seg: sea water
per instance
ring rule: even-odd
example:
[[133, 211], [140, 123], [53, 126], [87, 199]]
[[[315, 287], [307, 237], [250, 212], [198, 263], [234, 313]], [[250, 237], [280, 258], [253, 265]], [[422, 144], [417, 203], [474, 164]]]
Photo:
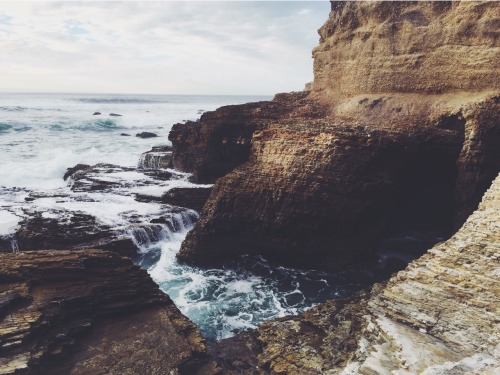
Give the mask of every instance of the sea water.
[[[66, 169], [80, 163], [91, 164], [108, 163], [126, 167], [137, 167], [142, 153], [154, 146], [169, 145], [168, 134], [174, 123], [198, 119], [203, 112], [224, 105], [271, 99], [269, 97], [83, 94], [51, 94], [1, 93], [0, 99], [0, 236], [14, 235], [21, 220], [27, 212], [40, 211], [42, 216], [63, 220], [71, 211], [94, 216], [99, 222], [131, 237], [139, 248], [137, 261], [172, 299], [182, 312], [194, 321], [208, 339], [219, 339], [231, 336], [242, 330], [255, 327], [262, 321], [300, 312], [324, 300], [347, 295], [364, 286], [345, 275], [287, 268], [272, 264], [263, 258], [245, 256], [221, 269], [203, 269], [179, 263], [175, 257], [186, 234], [195, 224], [198, 214], [192, 210], [176, 211], [171, 207], [160, 203], [139, 201], [134, 198], [136, 194], [160, 195], [172, 188], [194, 186], [188, 180], [189, 175], [171, 170], [173, 179], [152, 184], [140, 170], [116, 172], [106, 178], [124, 182], [112, 191], [72, 192], [63, 177]], [[171, 223], [150, 225], [150, 219], [159, 215], [170, 217]], [[144, 131], [156, 133], [158, 138], [142, 139], [134, 135]], [[29, 203], [25, 198], [35, 190], [41, 197]], [[12, 250], [17, 250], [17, 245], [13, 241]], [[110, 116], [111, 112], [122, 116]]]

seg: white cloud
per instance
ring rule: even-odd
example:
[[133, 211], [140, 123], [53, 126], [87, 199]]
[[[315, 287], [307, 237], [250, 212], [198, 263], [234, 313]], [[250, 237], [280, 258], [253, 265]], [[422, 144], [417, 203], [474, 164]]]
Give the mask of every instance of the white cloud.
[[318, 38], [316, 31], [328, 16], [329, 2], [316, 2], [36, 2], [0, 2], [0, 90], [18, 90], [108, 92], [194, 94], [271, 94], [275, 92], [301, 89], [304, 83], [312, 79], [311, 49], [317, 44]]

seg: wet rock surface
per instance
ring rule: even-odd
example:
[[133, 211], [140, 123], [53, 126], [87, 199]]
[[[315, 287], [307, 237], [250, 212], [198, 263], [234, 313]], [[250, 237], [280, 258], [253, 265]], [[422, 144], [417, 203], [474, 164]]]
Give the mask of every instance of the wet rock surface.
[[179, 312], [170, 299], [161, 292], [144, 270], [132, 265], [129, 260], [109, 252], [88, 249], [84, 251], [58, 251], [24, 252], [16, 254], [0, 254], [0, 367], [3, 374], [83, 374], [94, 373], [121, 374], [139, 374], [169, 373], [192, 374], [206, 362], [204, 341], [193, 324]]
[[446, 242], [436, 245], [423, 256], [392, 277], [386, 285], [376, 284], [370, 292], [361, 292], [347, 299], [331, 301], [319, 305], [295, 317], [288, 317], [264, 323], [257, 329], [214, 344], [209, 351], [223, 369], [222, 374], [383, 374], [402, 372], [414, 374], [494, 374], [500, 370], [498, 351], [500, 335], [496, 327], [496, 320], [500, 312], [498, 302], [500, 291], [498, 282], [500, 230], [500, 175], [485, 195], [477, 211], [472, 214], [460, 230]]
[[[55, 217], [46, 217], [46, 213], [37, 212], [27, 219], [20, 223], [20, 230], [17, 231], [14, 237], [17, 243], [17, 249], [22, 251], [47, 249], [62, 250], [85, 248], [96, 248], [100, 249], [113, 250], [124, 256], [133, 257], [137, 254], [137, 249], [130, 237], [121, 234], [110, 227], [98, 222], [95, 217], [81, 213], [72, 213], [61, 211], [52, 211], [51, 213]], [[8, 251], [11, 249], [6, 249], [3, 251]]]
[[173, 150], [171, 146], [158, 146], [153, 148], [151, 150], [140, 155], [139, 167], [140, 169], [149, 170], [172, 168], [172, 150]]
[[174, 188], [170, 190], [161, 197], [162, 202], [171, 205], [189, 208], [199, 212], [202, 210], [211, 193], [212, 189], [211, 187], [198, 187], [194, 188]]
[[[7, 252], [52, 249], [57, 250], [66, 250], [91, 248], [107, 250], [135, 259], [138, 255], [138, 247], [143, 240], [135, 237], [159, 220], [163, 223], [173, 223], [175, 214], [192, 216], [190, 210], [162, 203], [162, 195], [170, 188], [169, 184], [178, 181], [182, 182], [187, 176], [158, 167], [145, 170], [108, 164], [99, 164], [92, 166], [84, 164], [79, 164], [68, 169], [64, 176], [71, 188], [51, 191], [17, 191], [11, 188], [12, 202], [7, 209], [19, 218], [18, 227], [14, 233], [0, 237], [0, 252]], [[136, 202], [155, 202], [155, 209], [144, 207], [148, 212], [145, 216], [128, 209], [127, 205]], [[116, 213], [107, 218], [105, 208], [111, 204]], [[165, 146], [152, 149], [156, 152], [167, 149]]]
[[141, 132], [136, 134], [136, 137], [143, 138], [151, 138], [158, 137], [158, 135], [154, 133], [150, 132]]

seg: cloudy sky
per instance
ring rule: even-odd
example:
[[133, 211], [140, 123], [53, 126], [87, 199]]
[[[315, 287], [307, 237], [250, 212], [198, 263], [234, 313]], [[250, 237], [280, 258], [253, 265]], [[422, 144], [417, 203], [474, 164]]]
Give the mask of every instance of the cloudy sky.
[[32, 91], [191, 94], [266, 94], [302, 89], [305, 82], [312, 81], [312, 65], [311, 50], [319, 42], [317, 30], [327, 18], [330, 6], [328, 1], [256, 1], [196, 2], [192, 1], [136, 2], [44, 2], [0, 1], [0, 91]]

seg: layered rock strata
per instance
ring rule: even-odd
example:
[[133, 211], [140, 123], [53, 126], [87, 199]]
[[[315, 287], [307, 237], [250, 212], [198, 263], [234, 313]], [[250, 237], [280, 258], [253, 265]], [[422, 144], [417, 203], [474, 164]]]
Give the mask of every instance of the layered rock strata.
[[500, 268], [500, 175], [485, 195], [479, 208], [453, 237], [429, 250], [425, 255], [391, 278], [386, 285], [375, 285], [370, 293], [362, 292], [348, 299], [332, 301], [319, 305], [296, 317], [288, 317], [264, 323], [257, 329], [220, 342], [210, 350], [224, 369], [223, 374], [442, 374], [494, 374], [500, 372], [500, 328], [498, 324], [500, 292], [499, 282]]
[[[188, 236], [179, 255], [180, 260], [201, 264], [219, 264], [228, 257], [243, 253], [259, 253], [286, 263], [310, 264], [330, 268], [364, 260], [388, 230], [421, 229], [440, 229], [452, 233], [476, 207], [483, 193], [500, 169], [499, 87], [500, 47], [495, 26], [500, 18], [494, 2], [333, 2], [330, 18], [320, 30], [321, 44], [314, 50], [315, 76], [311, 93], [296, 97], [279, 96], [280, 106], [268, 102], [225, 108], [203, 115], [199, 122], [176, 126], [170, 136], [174, 149], [174, 165], [191, 172], [200, 180], [217, 178], [238, 165], [232, 172], [217, 180], [197, 226]], [[225, 151], [224, 138], [243, 132], [247, 150], [239, 154]]]
[[337, 102], [363, 94], [410, 93], [443, 94], [453, 92], [469, 93], [495, 90], [500, 86], [499, 65], [499, 53], [500, 15], [497, 3], [486, 1], [406, 1], [402, 2], [382, 1], [332, 1], [332, 11], [327, 21], [320, 29], [320, 45], [313, 50], [314, 64], [314, 77], [312, 92], [314, 96], [329, 103]]
[[304, 101], [307, 92], [278, 94], [272, 101], [222, 107], [212, 112], [205, 112], [198, 121], [175, 124], [169, 134], [169, 140], [173, 143], [174, 152], [172, 162], [175, 169], [193, 174], [192, 181], [200, 183], [212, 183], [218, 178], [224, 175], [242, 163], [248, 160], [252, 135], [254, 131], [265, 127], [270, 123], [284, 117], [291, 117], [298, 108], [302, 111], [307, 110], [312, 117], [320, 117], [325, 114], [317, 107]]
[[105, 251], [89, 249], [85, 250], [24, 252], [15, 254], [0, 254], [0, 374], [86, 374], [95, 373], [118, 374], [194, 374], [206, 362], [204, 341], [193, 323], [183, 316], [168, 297], [160, 291], [145, 271], [134, 265], [127, 259]]

